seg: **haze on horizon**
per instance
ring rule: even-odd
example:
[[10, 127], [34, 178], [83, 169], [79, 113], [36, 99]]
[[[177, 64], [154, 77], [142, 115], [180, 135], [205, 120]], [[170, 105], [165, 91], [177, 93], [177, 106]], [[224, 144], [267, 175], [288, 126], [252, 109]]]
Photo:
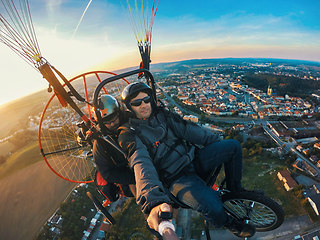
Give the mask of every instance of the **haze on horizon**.
[[[217, 58], [273, 58], [307, 60], [320, 62], [320, 17], [318, 13], [320, 2], [309, 0], [258, 1], [246, 0], [240, 1], [224, 0], [182, 1], [160, 0], [157, 14], [155, 19], [153, 31], [151, 59], [153, 63], [178, 61], [190, 59]], [[67, 77], [71, 78], [80, 73], [92, 70], [104, 70], [111, 71], [139, 65], [140, 57], [133, 32], [125, 10], [126, 0], [93, 0], [83, 16], [84, 11], [88, 5], [89, 0], [30, 0], [29, 4], [37, 37], [42, 54], [47, 60]], [[0, 44], [1, 55], [0, 60], [0, 105], [45, 88], [49, 85], [36, 70], [30, 66], [4, 44]], [[0, 5], [0, 14], [5, 10]], [[82, 20], [78, 27], [79, 21], [83, 14]]]

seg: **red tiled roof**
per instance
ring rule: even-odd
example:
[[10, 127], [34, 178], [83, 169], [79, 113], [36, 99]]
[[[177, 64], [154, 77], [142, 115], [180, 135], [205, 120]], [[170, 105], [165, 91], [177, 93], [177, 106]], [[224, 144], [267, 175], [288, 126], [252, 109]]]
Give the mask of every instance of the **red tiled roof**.
[[98, 230], [103, 231], [105, 231], [106, 232], [110, 230], [111, 229], [111, 225], [103, 223], [102, 222], [100, 229]]

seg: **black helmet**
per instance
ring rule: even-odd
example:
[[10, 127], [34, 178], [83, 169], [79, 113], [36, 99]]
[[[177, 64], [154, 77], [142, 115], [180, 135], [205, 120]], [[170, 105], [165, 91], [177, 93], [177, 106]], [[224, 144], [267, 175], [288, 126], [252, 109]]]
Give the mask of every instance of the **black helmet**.
[[[98, 98], [98, 107], [97, 111], [99, 111], [102, 119], [104, 121], [108, 121], [112, 119], [118, 114], [120, 109], [118, 101], [112, 96], [110, 95], [103, 95]], [[95, 109], [93, 109], [93, 115], [96, 121], [98, 121]]]
[[[126, 86], [122, 92], [122, 99], [125, 104], [127, 107], [127, 108], [131, 110], [130, 101], [132, 99], [137, 96], [140, 92], [144, 92], [151, 96], [153, 99], [152, 90], [147, 84], [140, 82], [135, 82], [137, 83], [132, 83]], [[155, 100], [151, 101], [152, 102]]]

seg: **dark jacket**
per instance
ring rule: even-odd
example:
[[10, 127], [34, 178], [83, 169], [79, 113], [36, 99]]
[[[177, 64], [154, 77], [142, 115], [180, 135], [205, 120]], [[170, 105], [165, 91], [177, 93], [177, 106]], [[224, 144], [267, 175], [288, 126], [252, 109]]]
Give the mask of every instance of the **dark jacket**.
[[98, 170], [102, 176], [105, 181], [112, 183], [116, 183], [125, 185], [134, 184], [134, 175], [132, 170], [128, 166], [128, 162], [123, 155], [108, 143], [102, 139], [95, 139], [93, 145], [93, 158], [96, 164]]
[[133, 118], [129, 119], [129, 122], [120, 127], [119, 144], [128, 155], [129, 166], [134, 169], [136, 184], [136, 193], [137, 203], [141, 205], [144, 213], [148, 214], [152, 208], [164, 202], [170, 203], [170, 200], [164, 192], [162, 182], [175, 177], [187, 166], [191, 163], [194, 157], [195, 147], [187, 142], [204, 146], [214, 142], [220, 141], [220, 137], [208, 131], [195, 124], [185, 121], [178, 115], [170, 112], [160, 107], [157, 110], [155, 115], [146, 120], [142, 120]]

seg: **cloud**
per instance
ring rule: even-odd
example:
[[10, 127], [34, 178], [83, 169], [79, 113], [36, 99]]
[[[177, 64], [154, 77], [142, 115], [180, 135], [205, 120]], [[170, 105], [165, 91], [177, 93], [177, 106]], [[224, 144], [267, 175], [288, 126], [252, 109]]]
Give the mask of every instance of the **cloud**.
[[213, 18], [204, 19], [190, 14], [175, 19], [163, 18], [159, 20], [155, 24], [153, 46], [153, 60], [157, 62], [166, 61], [177, 61], [182, 59], [197, 58], [232, 57], [263, 57], [288, 58], [320, 61], [320, 31], [303, 25], [290, 13], [285, 15], [261, 14], [248, 14], [243, 11], [238, 11]]
[[260, 15], [250, 14], [243, 12], [237, 12], [224, 15], [217, 18], [205, 20], [191, 15], [187, 15], [181, 18], [173, 19], [161, 19], [154, 31], [155, 39], [153, 43], [171, 45], [178, 44], [182, 45], [191, 42], [199, 46], [205, 42], [212, 46], [244, 44], [263, 45], [261, 44], [272, 45], [297, 45], [310, 44], [314, 45], [319, 44], [318, 40], [320, 35], [320, 31], [310, 30], [300, 24], [289, 15], [279, 16], [275, 16], [271, 14]]
[[62, 0], [46, 0], [45, 2], [47, 14], [48, 14], [49, 18], [53, 19], [54, 18], [55, 18], [56, 13], [59, 12], [62, 2]]

